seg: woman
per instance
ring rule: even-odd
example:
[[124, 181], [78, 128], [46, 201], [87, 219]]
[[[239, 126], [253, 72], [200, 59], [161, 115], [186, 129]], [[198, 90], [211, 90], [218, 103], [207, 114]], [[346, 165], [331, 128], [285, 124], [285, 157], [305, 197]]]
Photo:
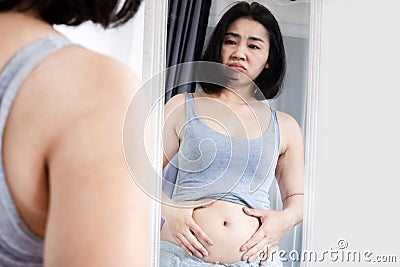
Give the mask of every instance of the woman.
[[73, 44], [53, 28], [52, 24], [78, 25], [86, 21], [92, 21], [106, 27], [121, 25], [133, 17], [140, 4], [140, 0], [116, 1], [82, 0], [1, 0], [0, 5], [0, 122], [1, 144], [0, 187], [0, 266], [149, 266], [148, 213], [148, 200], [132, 180], [126, 167], [122, 151], [122, 135], [124, 115], [139, 80], [128, 67], [112, 59]]
[[[164, 167], [176, 155], [178, 171], [176, 183], [171, 199], [164, 195], [164, 199], [168, 204], [163, 205], [162, 215], [165, 220], [161, 233], [161, 256], [160, 266], [206, 266], [216, 264], [231, 266], [254, 266], [267, 263], [271, 266], [280, 266], [277, 256], [271, 261], [272, 255], [284, 233], [302, 220], [303, 205], [304, 162], [302, 137], [298, 124], [290, 115], [271, 109], [265, 101], [261, 101], [261, 95], [268, 99], [278, 96], [285, 73], [285, 56], [281, 33], [277, 22], [269, 10], [257, 3], [240, 2], [229, 9], [223, 16], [214, 30], [203, 57], [204, 61], [219, 62], [231, 70], [222, 69], [218, 73], [225, 73], [229, 82], [225, 87], [201, 82], [202, 90], [192, 94], [181, 94], [172, 98], [165, 107], [164, 144]], [[269, 210], [268, 191], [275, 176], [279, 185], [284, 207], [281, 211]]]

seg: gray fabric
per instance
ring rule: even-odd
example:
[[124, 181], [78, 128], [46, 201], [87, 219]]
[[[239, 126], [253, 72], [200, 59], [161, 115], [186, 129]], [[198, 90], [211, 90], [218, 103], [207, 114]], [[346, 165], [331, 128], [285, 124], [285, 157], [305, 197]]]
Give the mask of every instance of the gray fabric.
[[[167, 41], [166, 63], [168, 68], [182, 63], [196, 61], [200, 59], [204, 44], [211, 4], [212, 0], [170, 0], [168, 3], [168, 18]], [[165, 102], [166, 102], [175, 95], [179, 93], [194, 91], [194, 84], [185, 84], [176, 88], [172, 88], [175, 83], [177, 73], [171, 73], [166, 77]], [[177, 169], [173, 166], [169, 164], [163, 169], [163, 177], [169, 181], [172, 185], [176, 182]], [[171, 196], [172, 190], [172, 186], [167, 191], [168, 196]]]
[[[160, 258], [159, 267], [256, 267], [260, 266], [260, 259], [255, 260], [251, 263], [244, 261], [239, 261], [232, 264], [216, 263], [208, 263], [195, 256], [190, 256], [185, 253], [184, 250], [175, 244], [168, 241], [160, 240]], [[265, 262], [263, 266], [268, 267], [282, 267], [282, 263], [277, 256], [273, 260], [269, 259]]]
[[176, 201], [186, 201], [213, 198], [233, 202], [259, 209], [270, 209], [269, 200], [269, 189], [275, 177], [275, 170], [279, 154], [279, 128], [276, 111], [272, 109], [272, 116], [267, 130], [259, 138], [251, 139], [244, 139], [232, 137], [218, 132], [208, 127], [204, 122], [204, 118], [197, 113], [194, 99], [191, 93], [186, 93], [186, 119], [183, 139], [176, 157], [170, 162], [178, 168], [178, 174], [172, 197]]
[[[4, 267], [9, 266], [17, 267], [21, 266], [42, 266], [43, 258], [43, 239], [31, 232], [20, 217], [12, 199], [7, 183], [4, 171], [3, 160], [3, 156], [0, 152], [0, 266]], [[2, 140], [7, 119], [15, 97], [21, 85], [34, 68], [45, 58], [71, 42], [63, 38], [52, 36], [47, 36], [30, 44], [17, 53], [8, 63], [0, 73], [0, 136]], [[2, 141], [0, 141], [0, 151], [2, 151]]]

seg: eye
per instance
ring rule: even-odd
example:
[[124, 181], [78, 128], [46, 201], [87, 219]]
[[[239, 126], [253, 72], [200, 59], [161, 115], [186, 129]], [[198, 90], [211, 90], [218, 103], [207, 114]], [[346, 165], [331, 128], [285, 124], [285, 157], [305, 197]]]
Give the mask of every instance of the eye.
[[224, 44], [229, 45], [233, 45], [237, 43], [233, 40], [228, 39], [224, 41]]
[[250, 49], [260, 49], [257, 45], [251, 44], [248, 46]]

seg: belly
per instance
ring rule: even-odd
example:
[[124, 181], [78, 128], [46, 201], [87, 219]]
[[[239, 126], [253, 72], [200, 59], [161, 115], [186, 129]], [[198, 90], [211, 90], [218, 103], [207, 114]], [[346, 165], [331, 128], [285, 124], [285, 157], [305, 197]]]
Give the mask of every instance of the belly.
[[206, 262], [214, 263], [219, 262], [229, 264], [240, 261], [243, 254], [240, 250], [240, 247], [252, 236], [259, 226], [259, 222], [257, 218], [246, 215], [242, 209], [244, 205], [219, 200], [214, 202], [210, 205], [204, 208], [199, 208], [194, 210], [193, 215], [195, 221], [214, 242], [214, 246], [204, 245], [208, 252], [208, 256], [201, 258]]

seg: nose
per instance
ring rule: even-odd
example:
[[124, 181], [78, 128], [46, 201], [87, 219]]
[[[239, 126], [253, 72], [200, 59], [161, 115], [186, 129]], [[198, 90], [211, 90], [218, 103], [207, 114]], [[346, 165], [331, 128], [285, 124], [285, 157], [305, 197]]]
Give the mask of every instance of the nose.
[[241, 43], [237, 45], [235, 50], [234, 50], [232, 54], [232, 58], [238, 60], [245, 60], [246, 58], [246, 45]]

